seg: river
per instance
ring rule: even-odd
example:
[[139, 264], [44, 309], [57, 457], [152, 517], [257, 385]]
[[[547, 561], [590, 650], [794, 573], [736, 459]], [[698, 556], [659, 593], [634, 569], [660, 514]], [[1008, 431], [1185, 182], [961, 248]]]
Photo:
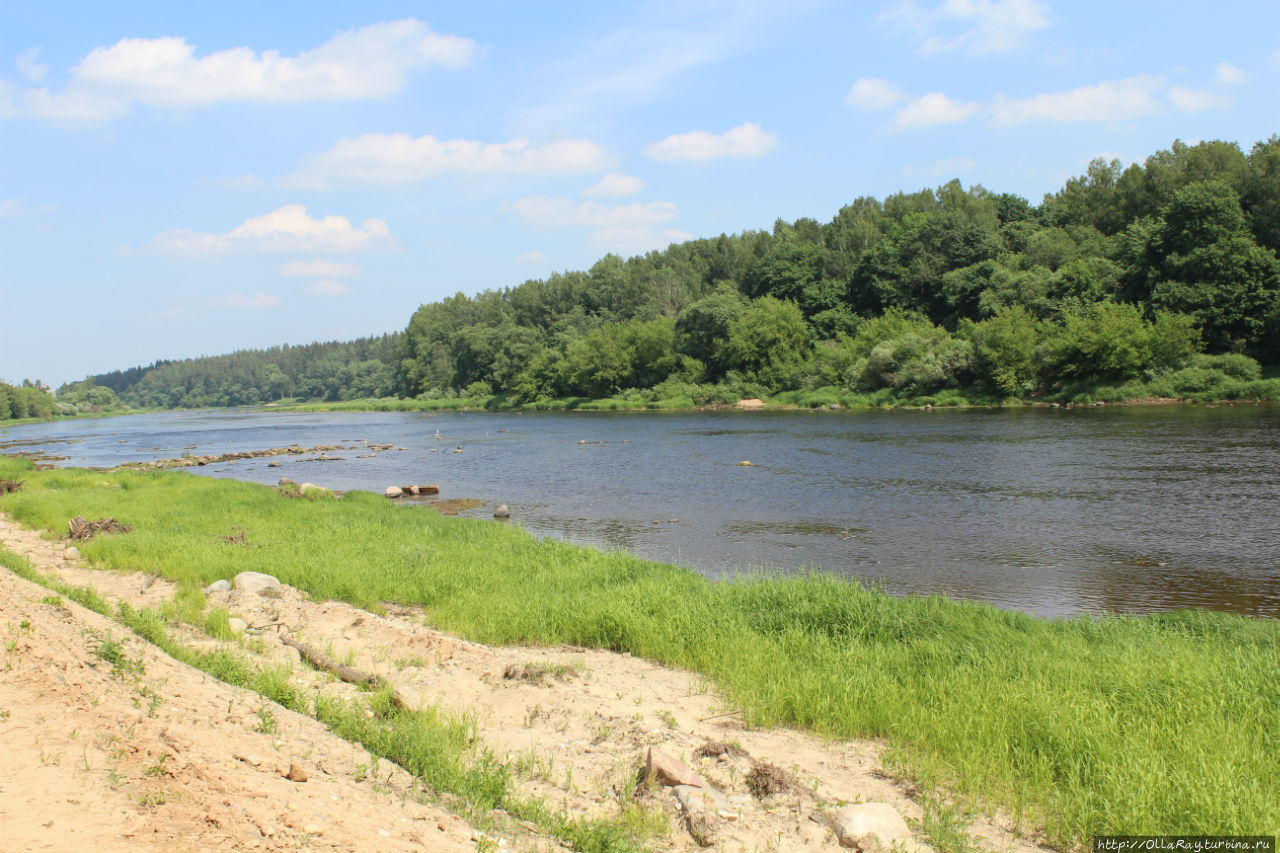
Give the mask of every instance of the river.
[[[715, 578], [755, 571], [823, 571], [858, 578], [895, 594], [938, 593], [1054, 617], [1108, 611], [1136, 614], [1190, 606], [1280, 617], [1280, 407], [1226, 405], [939, 411], [597, 413], [286, 413], [239, 410], [177, 412], [29, 425], [0, 431], [0, 443], [31, 442], [1, 452], [44, 450], [65, 465], [110, 466], [130, 461], [298, 445], [342, 444], [341, 461], [314, 461], [316, 456], [262, 458], [190, 469], [197, 473], [274, 484], [281, 475], [345, 491], [414, 483], [438, 484], [444, 498], [473, 498], [485, 502], [467, 514], [488, 519], [499, 502], [529, 531], [684, 565]], [[362, 440], [398, 447], [369, 458]]]

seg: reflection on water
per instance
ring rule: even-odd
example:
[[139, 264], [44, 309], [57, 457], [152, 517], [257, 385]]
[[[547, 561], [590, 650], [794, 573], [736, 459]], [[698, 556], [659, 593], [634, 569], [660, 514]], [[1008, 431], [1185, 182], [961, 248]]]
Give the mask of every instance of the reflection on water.
[[[0, 432], [0, 442], [17, 442], [9, 452], [70, 454], [69, 464], [112, 466], [127, 461], [298, 445], [343, 444], [349, 451], [320, 465], [287, 456], [191, 469], [200, 474], [271, 483], [282, 476], [344, 490], [412, 482], [440, 484], [442, 506], [485, 519], [499, 502], [511, 506], [514, 521], [534, 532], [686, 565], [715, 577], [747, 571], [817, 569], [859, 579], [898, 594], [942, 593], [1047, 615], [1108, 611], [1139, 612], [1194, 606], [1280, 616], [1280, 407], [1241, 406], [905, 412], [558, 414], [185, 412], [19, 427]], [[372, 455], [351, 450], [366, 441], [403, 448]]]

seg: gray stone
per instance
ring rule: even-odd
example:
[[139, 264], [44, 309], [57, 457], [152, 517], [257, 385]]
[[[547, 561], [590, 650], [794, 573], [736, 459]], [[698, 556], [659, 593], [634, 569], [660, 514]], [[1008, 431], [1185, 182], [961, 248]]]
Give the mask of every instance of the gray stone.
[[285, 477], [281, 477], [278, 482], [278, 486], [294, 485], [295, 483], [292, 479]]
[[273, 576], [256, 572], [241, 572], [234, 577], [233, 582], [233, 588], [250, 594], [256, 593], [260, 594], [265, 590], [278, 588], [281, 584], [279, 580]]
[[403, 491], [400, 487], [394, 486], [389, 486], [385, 488], [384, 493], [387, 498], [399, 498], [403, 496]]
[[274, 468], [281, 467], [283, 464], [278, 461], [269, 462], [267, 467]]
[[65, 548], [62, 555], [64, 560], [72, 562], [78, 561], [80, 559], [81, 555], [77, 547], [74, 546], [70, 546]]
[[248, 630], [249, 626], [246, 621], [238, 617], [230, 617], [228, 620], [229, 627], [233, 634], [238, 635], [242, 635]]
[[495, 518], [509, 518], [511, 513], [507, 505], [503, 504], [496, 507], [493, 514]]
[[206, 587], [205, 592], [207, 593], [226, 592], [231, 590], [231, 582], [226, 579], [221, 579], [212, 583]]
[[915, 841], [904, 819], [891, 805], [879, 801], [848, 806], [831, 815], [831, 824], [842, 847], [856, 848], [866, 853], [887, 853], [895, 849], [913, 853], [922, 849]]

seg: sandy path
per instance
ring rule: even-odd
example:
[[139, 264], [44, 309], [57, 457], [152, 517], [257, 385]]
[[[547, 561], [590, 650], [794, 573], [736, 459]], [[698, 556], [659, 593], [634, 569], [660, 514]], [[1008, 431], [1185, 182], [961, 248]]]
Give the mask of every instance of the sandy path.
[[[0, 661], [0, 730], [7, 748], [0, 756], [0, 852], [27, 850], [101, 849], [356, 850], [475, 850], [474, 831], [459, 818], [405, 796], [413, 787], [410, 777], [383, 760], [377, 781], [365, 778], [370, 756], [312, 721], [179, 664], [137, 638], [127, 640], [128, 656], [145, 662], [142, 675], [116, 675], [93, 649], [99, 636], [127, 637], [123, 628], [72, 603], [44, 603], [49, 591], [0, 571], [0, 635], [15, 646]], [[353, 666], [384, 675], [411, 704], [430, 703], [476, 715], [480, 735], [495, 753], [517, 765], [520, 789], [578, 814], [617, 814], [648, 748], [654, 745], [687, 762], [727, 796], [730, 809], [717, 828], [715, 849], [730, 851], [838, 850], [832, 831], [813, 817], [831, 804], [887, 801], [910, 820], [923, 814], [908, 790], [884, 775], [875, 742], [832, 741], [789, 730], [749, 730], [701, 678], [622, 655], [581, 649], [493, 648], [460, 640], [425, 626], [416, 609], [390, 608], [384, 617], [337, 602], [311, 602], [287, 586], [279, 596], [212, 592], [207, 598], [253, 625], [246, 653], [295, 665], [295, 682], [330, 691], [351, 691], [299, 663], [297, 651], [278, 642], [285, 631]], [[95, 570], [63, 558], [63, 543], [43, 539], [0, 515], [0, 544], [72, 584], [93, 586], [109, 598], [154, 607], [174, 592], [165, 580], [146, 585], [143, 575]], [[696, 849], [670, 794], [661, 790], [642, 800], [670, 826], [653, 846], [666, 850]], [[785, 769], [797, 783], [793, 790], [758, 799], [747, 784], [758, 761]], [[1038, 848], [979, 818], [969, 829], [982, 849], [1028, 851]], [[501, 836], [511, 849], [548, 850], [558, 846], [510, 820]], [[709, 740], [732, 743], [746, 755], [698, 758], [695, 751]], [[283, 778], [293, 758], [309, 772], [305, 784]], [[264, 704], [276, 721], [276, 734], [261, 733]], [[215, 643], [192, 633], [189, 643]]]

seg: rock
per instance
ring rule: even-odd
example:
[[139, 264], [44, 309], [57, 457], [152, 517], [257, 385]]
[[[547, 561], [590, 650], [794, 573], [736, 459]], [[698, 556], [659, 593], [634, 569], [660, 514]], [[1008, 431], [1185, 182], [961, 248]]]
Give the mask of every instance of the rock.
[[440, 491], [439, 485], [419, 485], [417, 487], [419, 495], [438, 495]]
[[74, 562], [80, 559], [81, 555], [76, 546], [70, 546], [63, 550], [63, 559], [67, 561]]
[[278, 461], [273, 461], [268, 463], [267, 467], [274, 468], [281, 467], [282, 463]]
[[305, 482], [299, 485], [299, 491], [303, 493], [307, 492], [309, 490], [319, 488], [314, 484], [309, 482]]
[[234, 577], [232, 584], [234, 589], [253, 594], [259, 594], [265, 590], [278, 588], [281, 584], [279, 580], [273, 576], [256, 572], [241, 572]]
[[748, 460], [743, 460], [736, 464], [740, 467], [751, 467], [754, 465]]
[[402, 497], [403, 491], [400, 487], [394, 486], [389, 486], [385, 488], [384, 493], [387, 498], [394, 499]]
[[831, 824], [841, 846], [855, 848], [868, 853], [888, 853], [892, 850], [916, 851], [921, 849], [914, 839], [904, 819], [892, 806], [886, 803], [874, 802], [847, 806], [831, 815]]
[[285, 477], [279, 478], [278, 485], [281, 487], [291, 485], [295, 485], [295, 483], [292, 479]]
[[308, 775], [304, 768], [295, 761], [291, 761], [289, 769], [283, 776], [291, 781], [300, 783], [308, 781]]
[[504, 519], [510, 517], [510, 511], [506, 504], [497, 505], [492, 515], [496, 518], [500, 518]]
[[647, 756], [645, 772], [645, 780], [657, 778], [664, 786], [688, 786], [702, 788], [710, 787], [702, 776], [685, 764], [655, 747], [650, 747]]
[[419, 496], [419, 490], [416, 485], [406, 485], [401, 487], [403, 494], [410, 496]]
[[205, 593], [226, 592], [231, 590], [231, 582], [226, 579], [221, 579], [212, 583], [205, 588]]
[[228, 620], [228, 625], [233, 634], [237, 635], [242, 635], [248, 630], [249, 626], [246, 621], [238, 617], [230, 617]]

